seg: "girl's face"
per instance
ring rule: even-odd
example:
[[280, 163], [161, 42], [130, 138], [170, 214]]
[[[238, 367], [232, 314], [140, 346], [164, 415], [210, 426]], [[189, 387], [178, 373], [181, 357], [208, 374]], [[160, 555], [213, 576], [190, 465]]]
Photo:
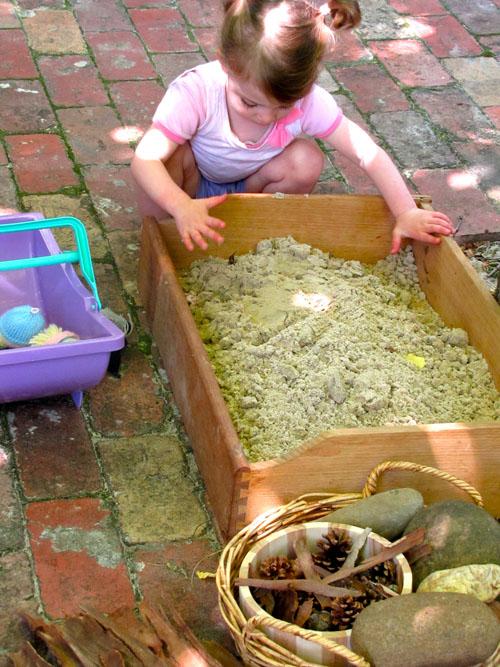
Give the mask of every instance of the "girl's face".
[[290, 111], [294, 104], [283, 104], [278, 102], [267, 96], [250, 80], [243, 79], [228, 72], [228, 80], [227, 93], [226, 97], [228, 106], [232, 111], [241, 117], [263, 126], [269, 125], [286, 116]]

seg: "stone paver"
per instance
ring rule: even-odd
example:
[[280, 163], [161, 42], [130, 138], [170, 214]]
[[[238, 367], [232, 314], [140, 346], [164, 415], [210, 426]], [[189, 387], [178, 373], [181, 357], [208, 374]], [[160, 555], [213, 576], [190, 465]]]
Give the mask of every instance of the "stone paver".
[[[99, 385], [86, 392], [81, 411], [65, 396], [0, 406], [0, 655], [19, 646], [23, 637], [17, 621], [18, 611], [39, 612], [49, 619], [76, 613], [82, 603], [107, 611], [145, 599], [149, 602], [171, 600], [200, 638], [214, 640], [233, 648], [217, 608], [215, 583], [195, 573], [215, 570], [220, 549], [197, 469], [145, 318], [136, 283], [141, 226], [128, 162], [168, 84], [185, 70], [216, 57], [222, 2], [216, 0], [7, 0], [0, 2], [0, 214], [17, 210], [40, 211], [47, 217], [74, 216], [84, 221], [90, 241], [96, 279], [103, 305], [134, 323], [122, 354], [113, 356], [114, 368]], [[460, 226], [457, 239], [500, 231], [500, 191], [498, 179], [500, 115], [499, 70], [500, 0], [372, 0], [362, 3], [363, 22], [355, 32], [341, 32], [318, 80], [335, 98], [346, 115], [379, 139], [401, 168], [412, 192], [431, 195], [434, 207], [448, 213]], [[359, 168], [323, 145], [325, 165], [315, 192], [376, 192], [374, 186]], [[73, 233], [67, 228], [54, 232], [61, 249], [74, 249]]]
[[181, 443], [176, 439], [163, 436], [144, 436], [140, 438], [130, 438], [126, 440], [104, 441], [99, 445], [103, 461], [108, 472], [110, 483], [118, 505], [124, 537], [128, 544], [137, 544], [189, 540], [205, 532], [207, 518], [195, 496], [192, 482], [190, 481]]
[[67, 54], [71, 53], [86, 54], [87, 49], [76, 21], [72, 13], [67, 11], [47, 9], [43, 11], [35, 12], [35, 16], [27, 16], [22, 23], [27, 34], [30, 46], [37, 52], [47, 54]]

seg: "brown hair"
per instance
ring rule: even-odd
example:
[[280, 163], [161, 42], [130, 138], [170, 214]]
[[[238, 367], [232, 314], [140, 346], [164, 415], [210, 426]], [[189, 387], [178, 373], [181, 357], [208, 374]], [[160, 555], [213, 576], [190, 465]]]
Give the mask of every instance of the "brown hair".
[[282, 103], [293, 103], [308, 93], [318, 75], [322, 59], [334, 42], [334, 30], [352, 28], [360, 22], [361, 14], [357, 0], [330, 0], [325, 4], [330, 11], [331, 25], [326, 25], [324, 12], [307, 0], [224, 0], [225, 14], [220, 37], [220, 48], [222, 61], [235, 75], [254, 79], [267, 95]]

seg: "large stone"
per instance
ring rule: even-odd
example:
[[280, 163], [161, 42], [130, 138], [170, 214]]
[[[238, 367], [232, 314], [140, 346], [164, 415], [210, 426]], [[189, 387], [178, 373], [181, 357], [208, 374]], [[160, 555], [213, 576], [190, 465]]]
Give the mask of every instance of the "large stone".
[[326, 516], [321, 520], [347, 524], [364, 528], [369, 527], [376, 533], [391, 540], [400, 535], [410, 521], [419, 510], [423, 508], [423, 496], [417, 491], [410, 488], [401, 488], [382, 492], [356, 502], [337, 510]]
[[485, 604], [471, 596], [454, 593], [417, 593], [387, 599], [370, 605], [358, 615], [353, 626], [351, 638], [352, 649], [358, 654], [366, 658], [373, 667], [462, 667], [468, 667], [481, 663], [493, 654], [500, 639], [500, 625], [493, 611]]
[[500, 524], [484, 509], [465, 501], [451, 500], [433, 504], [419, 511], [408, 524], [405, 530], [405, 534], [422, 527], [425, 529], [425, 542], [431, 545], [432, 551], [429, 555], [422, 557], [412, 567], [415, 590], [422, 580], [432, 572], [458, 567], [463, 565], [491, 563], [500, 565]]

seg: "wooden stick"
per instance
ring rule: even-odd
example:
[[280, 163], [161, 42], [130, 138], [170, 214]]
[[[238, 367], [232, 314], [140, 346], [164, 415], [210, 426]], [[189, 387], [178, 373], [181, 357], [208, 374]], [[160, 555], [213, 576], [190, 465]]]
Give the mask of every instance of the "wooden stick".
[[306, 579], [283, 579], [279, 580], [250, 578], [238, 578], [235, 582], [235, 586], [246, 586], [281, 591], [292, 590], [299, 590], [331, 598], [348, 596], [357, 597], [361, 595], [360, 591], [352, 589], [332, 587], [319, 582]]
[[357, 566], [338, 571], [323, 579], [323, 584], [328, 584], [351, 576], [367, 570], [374, 566], [391, 559], [400, 554], [410, 549], [423, 543], [425, 536], [425, 528], [419, 528], [400, 539], [384, 549], [379, 553], [367, 559]]

